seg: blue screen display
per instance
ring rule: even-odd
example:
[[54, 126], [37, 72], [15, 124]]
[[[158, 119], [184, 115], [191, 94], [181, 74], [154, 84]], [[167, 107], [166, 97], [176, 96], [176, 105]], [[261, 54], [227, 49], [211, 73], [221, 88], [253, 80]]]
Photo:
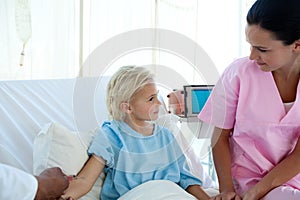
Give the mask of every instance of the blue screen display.
[[192, 95], [192, 112], [193, 114], [197, 114], [201, 111], [207, 100], [211, 92], [211, 90], [209, 89], [195, 89], [191, 91]]

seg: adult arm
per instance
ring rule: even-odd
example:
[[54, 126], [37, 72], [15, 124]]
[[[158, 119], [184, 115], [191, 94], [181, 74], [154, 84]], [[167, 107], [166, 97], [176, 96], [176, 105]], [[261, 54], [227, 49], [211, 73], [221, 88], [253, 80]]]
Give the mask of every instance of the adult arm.
[[105, 165], [105, 161], [102, 158], [95, 155], [92, 155], [88, 160], [74, 180], [72, 180], [69, 187], [66, 191], [62, 198], [67, 199], [71, 198], [72, 199], [77, 199], [81, 197], [90, 191], [92, 187], [101, 173]]
[[229, 137], [232, 131], [231, 129], [222, 129], [215, 127], [213, 131], [212, 143], [213, 147], [212, 149], [214, 162], [216, 170], [218, 177], [220, 194], [213, 198], [211, 199], [215, 199], [230, 200], [237, 200], [241, 199], [235, 192], [234, 186], [233, 186], [231, 170], [231, 156], [229, 142]]
[[50, 168], [43, 171], [39, 176], [35, 177], [34, 176], [14, 167], [3, 164], [0, 163], [0, 199], [12, 200], [13, 199], [19, 199], [30, 200], [34, 199], [38, 200], [51, 199], [55, 199], [59, 197], [69, 185], [68, 179], [62, 172], [59, 168]]
[[284, 159], [276, 166], [259, 182], [252, 188], [245, 193], [243, 199], [244, 200], [254, 200], [259, 199], [265, 195], [271, 190], [285, 183], [300, 173], [300, 139], [299, 137], [297, 143], [291, 154]]
[[12, 200], [19, 199], [30, 200], [34, 199], [35, 195], [37, 191], [38, 185], [37, 179], [34, 176], [14, 167], [0, 163], [0, 199]]

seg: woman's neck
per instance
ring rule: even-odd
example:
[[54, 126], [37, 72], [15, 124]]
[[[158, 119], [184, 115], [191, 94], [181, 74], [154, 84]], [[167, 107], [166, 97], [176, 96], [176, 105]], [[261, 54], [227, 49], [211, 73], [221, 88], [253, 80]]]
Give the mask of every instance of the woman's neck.
[[294, 68], [287, 72], [281, 71], [274, 71], [272, 74], [277, 87], [279, 93], [283, 102], [294, 102], [296, 98], [298, 83], [299, 83], [300, 73], [298, 68]]

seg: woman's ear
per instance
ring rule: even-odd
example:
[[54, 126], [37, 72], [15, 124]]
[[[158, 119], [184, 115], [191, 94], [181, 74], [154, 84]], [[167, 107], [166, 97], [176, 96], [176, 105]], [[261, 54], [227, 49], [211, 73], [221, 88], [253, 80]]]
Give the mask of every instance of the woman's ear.
[[294, 46], [294, 50], [300, 52], [300, 39], [299, 39], [295, 41]]
[[126, 113], [129, 114], [131, 113], [131, 109], [129, 103], [125, 102], [122, 102], [120, 105], [121, 110]]

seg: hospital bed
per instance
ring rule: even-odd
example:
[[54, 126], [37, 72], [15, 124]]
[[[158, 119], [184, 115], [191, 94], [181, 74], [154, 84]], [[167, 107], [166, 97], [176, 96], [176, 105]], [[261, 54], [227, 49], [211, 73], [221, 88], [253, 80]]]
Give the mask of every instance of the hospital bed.
[[[84, 163], [84, 160], [87, 159], [86, 150], [93, 137], [94, 130], [101, 125], [103, 121], [107, 119], [108, 115], [105, 104], [105, 89], [109, 77], [103, 77], [99, 78], [84, 78], [62, 79], [40, 80], [26, 80], [0, 81], [0, 162], [16, 167], [29, 173], [38, 174], [43, 168], [55, 165], [61, 165], [65, 173], [76, 173]], [[189, 163], [192, 166], [193, 172], [203, 180], [205, 188], [217, 188], [216, 183], [206, 173], [201, 165], [201, 158], [197, 154], [191, 142], [189, 148], [185, 148]], [[99, 199], [99, 194], [104, 177], [104, 173], [99, 179], [91, 192], [82, 199]], [[163, 120], [171, 120], [172, 127], [177, 119], [166, 113]]]

